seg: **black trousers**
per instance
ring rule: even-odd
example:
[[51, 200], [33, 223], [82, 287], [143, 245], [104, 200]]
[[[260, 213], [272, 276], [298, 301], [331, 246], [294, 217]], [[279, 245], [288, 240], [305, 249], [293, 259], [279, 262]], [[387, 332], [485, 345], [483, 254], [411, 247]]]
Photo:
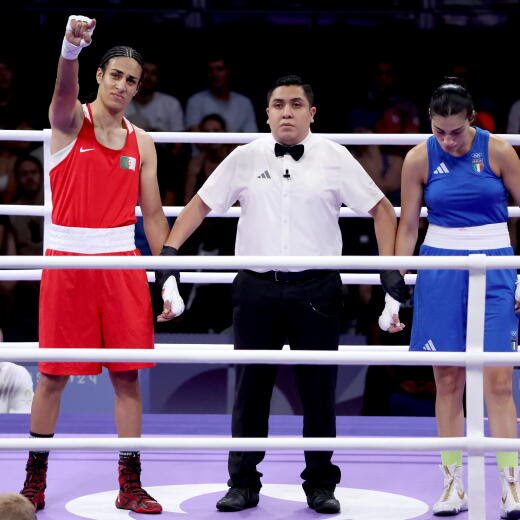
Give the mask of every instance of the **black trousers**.
[[[342, 294], [341, 280], [338, 271], [308, 271], [298, 280], [276, 281], [272, 273], [260, 274], [249, 271], [240, 271], [233, 284], [233, 320], [235, 339], [235, 349], [265, 349], [280, 350], [286, 341], [293, 350], [338, 350], [339, 329]], [[237, 365], [235, 396], [232, 418], [232, 437], [267, 437], [270, 403], [277, 370], [277, 365]], [[335, 394], [337, 375], [337, 366], [323, 365], [294, 365], [295, 377], [303, 408], [303, 437], [336, 437]], [[304, 489], [319, 487], [333, 489], [340, 480], [340, 469], [331, 463], [332, 451], [306, 451], [305, 456], [306, 467], [301, 475]], [[228, 466], [230, 477], [229, 486], [261, 488], [260, 474], [255, 467], [264, 459], [265, 452], [233, 452], [229, 454]]]

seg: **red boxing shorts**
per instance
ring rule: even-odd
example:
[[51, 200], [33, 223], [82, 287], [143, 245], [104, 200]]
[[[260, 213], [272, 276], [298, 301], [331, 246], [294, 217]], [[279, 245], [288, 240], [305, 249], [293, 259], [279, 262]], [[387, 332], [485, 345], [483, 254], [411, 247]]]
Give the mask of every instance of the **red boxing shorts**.
[[[39, 327], [39, 348], [115, 348], [128, 349], [143, 348], [152, 349], [154, 345], [153, 319], [150, 294], [145, 270], [48, 269], [43, 271], [40, 290]], [[53, 375], [99, 375], [104, 365], [111, 371], [127, 371], [155, 366], [155, 363], [95, 362], [39, 362], [39, 369], [42, 373]], [[77, 254], [52, 250], [46, 250], [46, 256], [86, 256]], [[110, 256], [140, 256], [138, 249], [134, 251], [103, 254]]]

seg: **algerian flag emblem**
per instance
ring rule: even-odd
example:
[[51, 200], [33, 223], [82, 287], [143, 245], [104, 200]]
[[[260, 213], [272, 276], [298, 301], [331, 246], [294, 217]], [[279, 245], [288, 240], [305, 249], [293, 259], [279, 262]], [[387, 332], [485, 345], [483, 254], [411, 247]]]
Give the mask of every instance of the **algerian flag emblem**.
[[125, 169], [127, 169], [135, 171], [136, 167], [136, 158], [127, 156], [121, 156], [120, 159], [120, 168]]

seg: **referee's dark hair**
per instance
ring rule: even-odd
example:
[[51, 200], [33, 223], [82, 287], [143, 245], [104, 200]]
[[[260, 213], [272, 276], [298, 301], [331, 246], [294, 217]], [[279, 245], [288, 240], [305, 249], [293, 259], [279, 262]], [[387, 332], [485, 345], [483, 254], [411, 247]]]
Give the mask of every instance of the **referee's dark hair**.
[[312, 107], [314, 103], [314, 95], [313, 90], [310, 84], [304, 82], [300, 76], [296, 75], [287, 75], [279, 78], [274, 82], [267, 95], [267, 104], [269, 105], [273, 92], [277, 88], [281, 86], [301, 86], [310, 105]]

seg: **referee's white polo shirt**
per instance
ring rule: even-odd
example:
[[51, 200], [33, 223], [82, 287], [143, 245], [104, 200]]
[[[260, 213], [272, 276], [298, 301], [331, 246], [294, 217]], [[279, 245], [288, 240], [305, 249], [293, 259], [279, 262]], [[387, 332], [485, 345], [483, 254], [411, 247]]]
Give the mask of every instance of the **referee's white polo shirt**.
[[368, 212], [383, 198], [383, 194], [366, 172], [345, 147], [327, 139], [310, 133], [302, 142], [305, 148], [303, 156], [297, 162], [288, 154], [276, 158], [274, 151], [275, 141], [272, 135], [263, 137], [237, 148], [218, 166], [198, 192], [204, 203], [217, 213], [225, 213], [236, 201], [240, 201], [241, 215], [238, 224], [235, 251], [235, 255], [284, 256], [309, 256], [342, 255], [342, 240], [338, 220], [341, 203], [358, 212]]

